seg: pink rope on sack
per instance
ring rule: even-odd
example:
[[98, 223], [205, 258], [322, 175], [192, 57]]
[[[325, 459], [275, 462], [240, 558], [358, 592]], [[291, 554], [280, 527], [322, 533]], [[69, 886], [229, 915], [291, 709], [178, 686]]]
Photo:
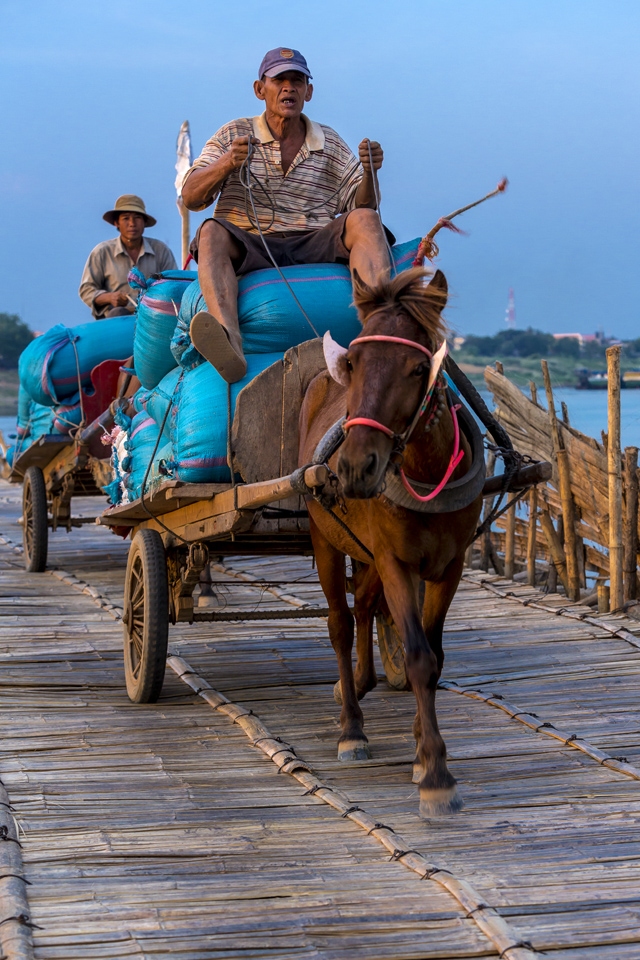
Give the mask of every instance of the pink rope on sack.
[[412, 498], [420, 502], [427, 502], [435, 498], [442, 490], [446, 485], [455, 469], [463, 459], [465, 451], [460, 449], [460, 433], [457, 412], [461, 404], [451, 406], [451, 412], [454, 425], [454, 449], [447, 469], [442, 479], [432, 492], [425, 496], [420, 496], [410, 485], [402, 468], [399, 471], [403, 485]]

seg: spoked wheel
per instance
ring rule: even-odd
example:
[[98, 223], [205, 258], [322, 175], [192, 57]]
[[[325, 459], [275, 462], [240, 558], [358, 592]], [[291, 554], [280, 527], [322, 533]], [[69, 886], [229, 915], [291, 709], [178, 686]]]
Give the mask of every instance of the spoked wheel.
[[[392, 688], [398, 690], [407, 690], [411, 689], [406, 673], [403, 644], [400, 635], [394, 622], [390, 615], [379, 613], [376, 616], [376, 622], [379, 651], [387, 681]], [[425, 588], [424, 583], [420, 582], [418, 598], [420, 611], [424, 602]]]
[[163, 543], [158, 531], [145, 529], [137, 532], [130, 547], [125, 580], [124, 645], [124, 658], [127, 692], [130, 699], [138, 704], [156, 702], [161, 692], [165, 673], [168, 639], [169, 611], [167, 566]]
[[23, 484], [23, 540], [25, 569], [29, 572], [43, 572], [46, 568], [48, 548], [48, 513], [46, 489], [43, 473], [39, 467], [34, 465], [29, 467], [25, 473]]

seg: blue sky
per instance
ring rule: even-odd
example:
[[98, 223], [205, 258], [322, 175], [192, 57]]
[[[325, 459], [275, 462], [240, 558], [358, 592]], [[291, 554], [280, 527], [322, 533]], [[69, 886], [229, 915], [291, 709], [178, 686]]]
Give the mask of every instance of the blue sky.
[[87, 252], [113, 231], [100, 217], [120, 193], [139, 193], [159, 223], [150, 233], [179, 250], [180, 228], [173, 187], [176, 137], [182, 120], [190, 120], [195, 151], [226, 120], [259, 112], [251, 86], [264, 50], [283, 43], [303, 50], [314, 74], [315, 92], [308, 114], [336, 128], [354, 148], [364, 135], [381, 141], [386, 156], [381, 178], [384, 220], [402, 241], [426, 232], [440, 216], [492, 189], [504, 174], [510, 179], [508, 192], [458, 220], [469, 236], [441, 235], [440, 264], [453, 291], [447, 318], [459, 333], [492, 333], [503, 328], [509, 286], [515, 289], [517, 324], [553, 331], [605, 331], [624, 337], [640, 337], [637, 222], [639, 206], [638, 46], [640, 6], [636, 0], [408, 0], [393, 5], [379, 0], [309, 0], [286, 9], [267, 0], [111, 1], [105, 5], [76, 0], [0, 0], [0, 119], [5, 146], [0, 157], [0, 311], [17, 312], [35, 329], [91, 319], [76, 292]]

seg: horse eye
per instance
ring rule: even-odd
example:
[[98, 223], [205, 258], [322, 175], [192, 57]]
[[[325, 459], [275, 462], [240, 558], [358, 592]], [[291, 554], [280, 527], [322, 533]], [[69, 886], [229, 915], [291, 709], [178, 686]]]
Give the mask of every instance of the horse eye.
[[350, 360], [351, 359], [345, 358], [346, 366], [348, 372], [352, 372], [353, 370], [353, 366]]
[[425, 363], [423, 364], [419, 364], [412, 372], [412, 376], [422, 377], [428, 369], [428, 365]]

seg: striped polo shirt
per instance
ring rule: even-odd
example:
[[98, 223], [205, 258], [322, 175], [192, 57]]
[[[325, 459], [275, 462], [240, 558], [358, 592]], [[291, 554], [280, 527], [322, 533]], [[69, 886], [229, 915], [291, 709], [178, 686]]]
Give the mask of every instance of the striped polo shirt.
[[[266, 114], [257, 117], [237, 119], [223, 126], [206, 143], [201, 154], [185, 176], [185, 180], [193, 170], [211, 164], [229, 150], [233, 140], [242, 136], [253, 136], [261, 142], [254, 146], [250, 169], [253, 199], [258, 221], [263, 232], [290, 232], [318, 229], [325, 226], [339, 215], [354, 209], [356, 190], [363, 176], [362, 165], [339, 135], [330, 127], [316, 123], [302, 114], [307, 130], [305, 141], [285, 174], [282, 167], [280, 145], [271, 132], [266, 120]], [[258, 233], [247, 189], [241, 182], [239, 170], [234, 170], [224, 182], [220, 191], [198, 209], [205, 209], [217, 199], [214, 216], [225, 219], [249, 232]]]

